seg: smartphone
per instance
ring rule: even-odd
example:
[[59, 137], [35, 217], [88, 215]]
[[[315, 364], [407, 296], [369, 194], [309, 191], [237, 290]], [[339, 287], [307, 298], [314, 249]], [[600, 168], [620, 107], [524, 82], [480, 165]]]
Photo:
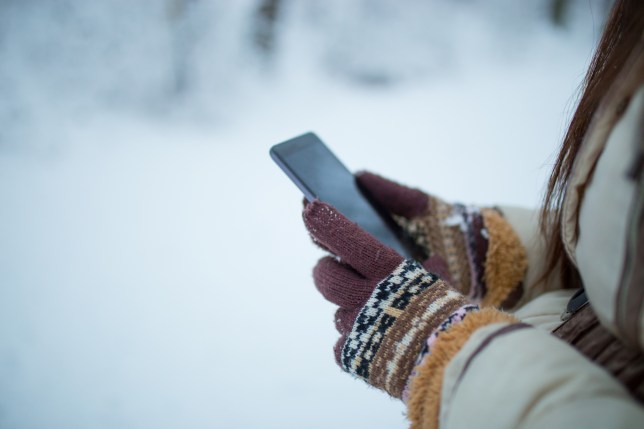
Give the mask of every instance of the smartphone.
[[353, 175], [315, 134], [310, 132], [273, 146], [270, 150], [270, 156], [303, 193], [308, 202], [318, 199], [332, 205], [346, 217], [357, 224], [381, 242], [393, 249], [406, 258], [416, 259], [420, 254], [409, 238], [405, 236], [390, 215], [376, 204], [369, 196], [366, 190], [361, 188]]

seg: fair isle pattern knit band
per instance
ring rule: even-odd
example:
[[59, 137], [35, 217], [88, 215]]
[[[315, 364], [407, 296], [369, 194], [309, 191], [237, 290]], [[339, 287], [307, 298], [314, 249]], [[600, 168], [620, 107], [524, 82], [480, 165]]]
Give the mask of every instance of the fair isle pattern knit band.
[[433, 284], [438, 279], [428, 274], [415, 260], [405, 260], [386, 278], [377, 285], [374, 291], [356, 319], [342, 351], [342, 365], [348, 372], [368, 381], [371, 364], [383, 340], [386, 333], [410, 303], [414, 297]]
[[472, 299], [479, 300], [485, 295], [487, 289], [484, 274], [484, 270], [488, 248], [489, 236], [480, 211], [477, 207], [458, 204], [449, 204], [436, 197], [429, 196], [428, 215], [409, 220], [399, 216], [394, 217], [399, 224], [416, 242], [426, 253], [427, 257], [439, 257], [445, 261], [451, 278], [449, 280], [455, 288]]
[[424, 342], [432, 331], [453, 312], [466, 304], [465, 297], [451, 289], [439, 278], [429, 273], [418, 263], [412, 260], [405, 260], [386, 278], [378, 284], [367, 302], [358, 315], [342, 349], [341, 362], [344, 369], [348, 372], [372, 385], [385, 390], [395, 397], [401, 397], [406, 382]]

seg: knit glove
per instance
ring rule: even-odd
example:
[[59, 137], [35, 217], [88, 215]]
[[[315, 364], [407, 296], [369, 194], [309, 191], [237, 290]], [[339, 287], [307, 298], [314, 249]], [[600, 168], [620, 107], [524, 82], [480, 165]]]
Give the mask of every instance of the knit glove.
[[437, 336], [479, 308], [470, 304], [465, 296], [453, 289], [437, 275], [427, 271], [419, 262], [407, 260], [350, 221], [328, 204], [315, 201], [305, 207], [303, 215], [305, 224], [313, 239], [332, 254], [320, 260], [314, 270], [314, 283], [325, 298], [339, 306], [335, 316], [336, 327], [341, 335], [334, 348], [336, 360], [344, 370], [395, 397], [401, 398], [409, 383], [414, 368], [428, 351]]
[[406, 187], [368, 172], [357, 174], [357, 179], [361, 186], [381, 207], [390, 212], [397, 223], [415, 242], [424, 254], [424, 266], [451, 283], [454, 288], [466, 295], [473, 301], [485, 306], [511, 308], [517, 303], [523, 292], [522, 282], [527, 266], [525, 250], [516, 233], [498, 210], [493, 208], [481, 208], [459, 204], [449, 204], [438, 198], [427, 194], [419, 190]]

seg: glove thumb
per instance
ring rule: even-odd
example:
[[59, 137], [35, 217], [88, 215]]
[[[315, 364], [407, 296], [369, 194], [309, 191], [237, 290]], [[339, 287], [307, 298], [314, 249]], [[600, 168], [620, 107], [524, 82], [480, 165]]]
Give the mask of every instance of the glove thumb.
[[412, 219], [425, 213], [428, 209], [429, 197], [422, 191], [404, 186], [375, 174], [364, 171], [358, 173], [356, 176], [357, 181], [361, 188], [379, 205], [390, 213]]

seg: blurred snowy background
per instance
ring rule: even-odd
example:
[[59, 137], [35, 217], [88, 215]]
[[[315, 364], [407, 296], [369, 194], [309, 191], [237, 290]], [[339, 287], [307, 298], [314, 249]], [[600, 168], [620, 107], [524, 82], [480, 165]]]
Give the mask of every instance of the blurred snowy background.
[[300, 220], [301, 196], [268, 157], [269, 146], [311, 129], [318, 133], [350, 168], [372, 170], [449, 198], [469, 202], [537, 206], [556, 149], [575, 104], [575, 95], [610, 5], [604, 0], [238, 0], [60, 1], [0, 0], [0, 428], [406, 428], [403, 405], [341, 373], [334, 365], [331, 348], [337, 337], [332, 322], [334, 308], [317, 295], [309, 272], [321, 253], [310, 244]]

